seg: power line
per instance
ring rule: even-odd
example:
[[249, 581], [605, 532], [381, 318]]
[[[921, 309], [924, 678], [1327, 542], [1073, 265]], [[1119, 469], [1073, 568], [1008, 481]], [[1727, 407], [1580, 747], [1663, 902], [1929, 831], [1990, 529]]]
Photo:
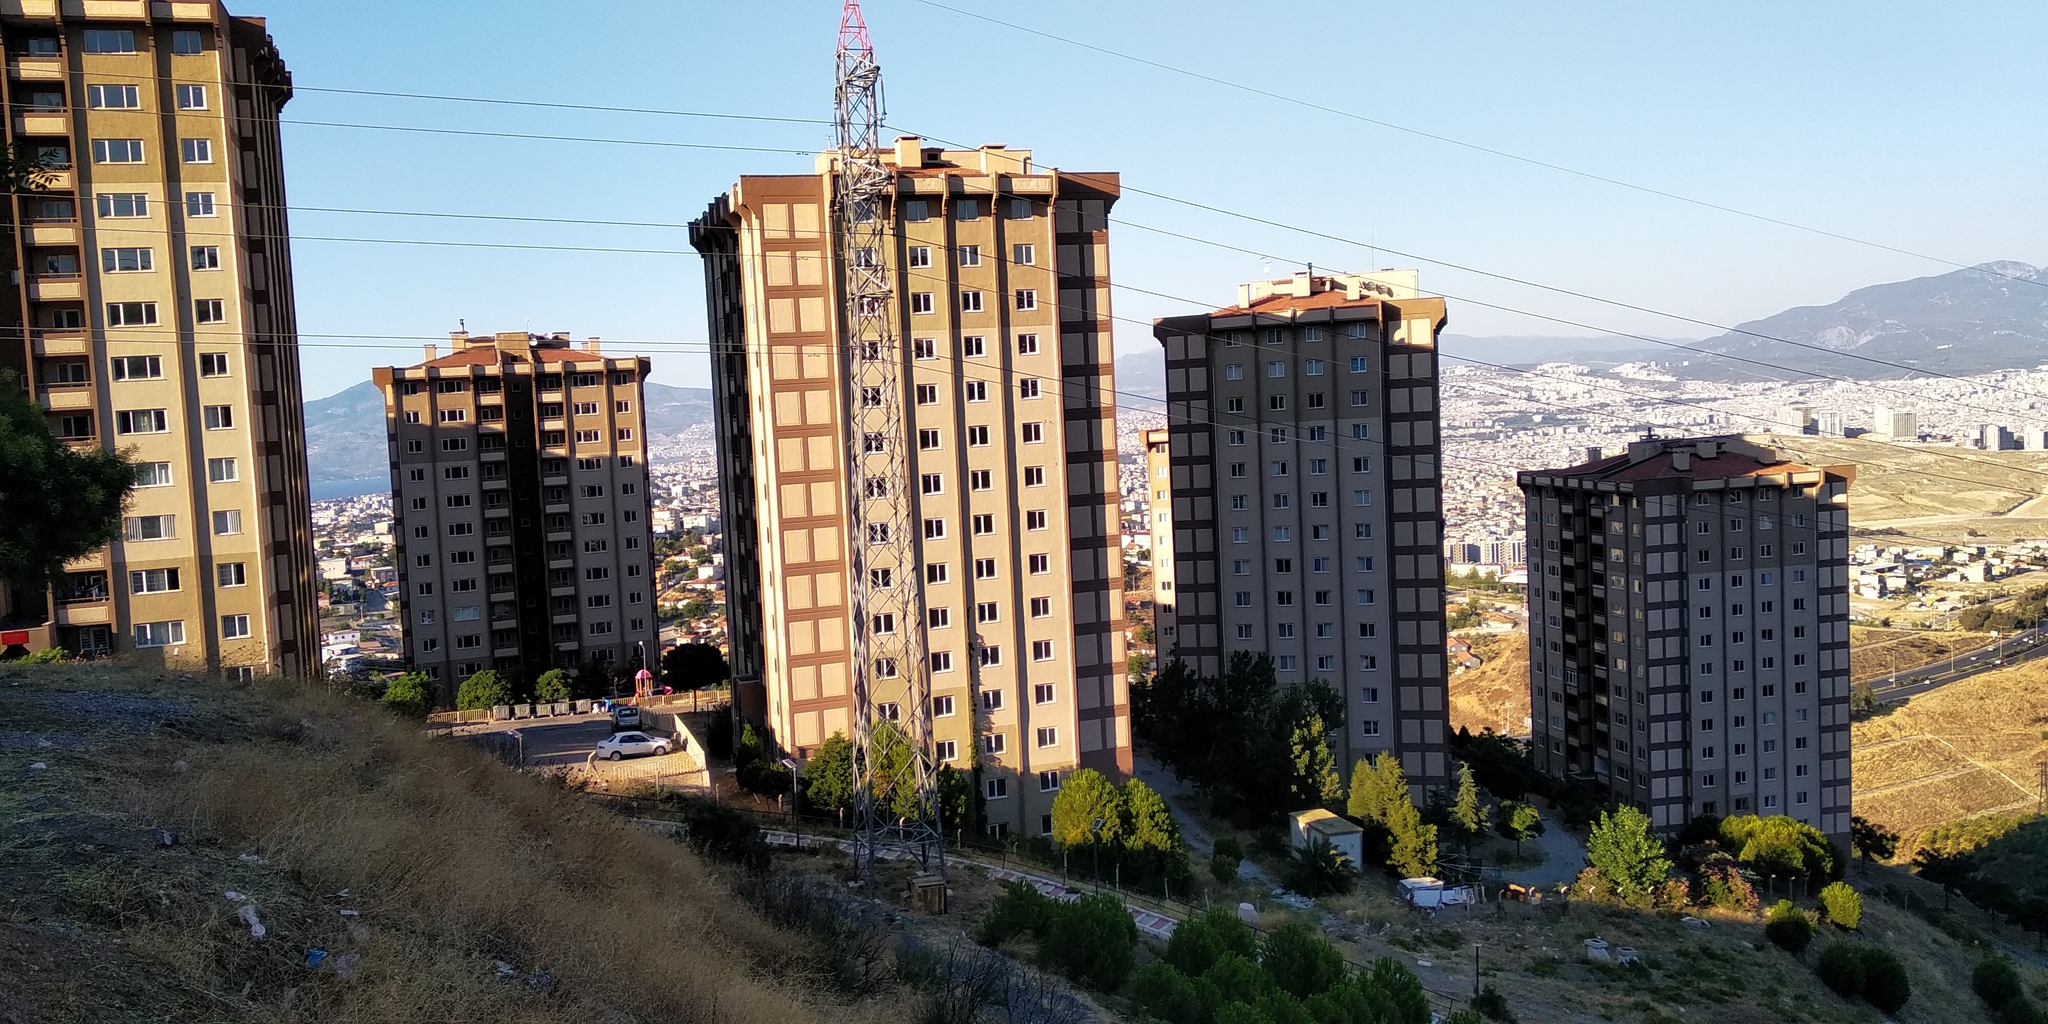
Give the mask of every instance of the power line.
[[940, 3], [935, 0], [913, 0], [924, 5], [1178, 75], [1464, 149], [1711, 210], [1996, 277], [2047, 287], [2048, 283], [2020, 277], [1818, 227], [1697, 198], [1425, 130], [1174, 65], [1168, 64]]

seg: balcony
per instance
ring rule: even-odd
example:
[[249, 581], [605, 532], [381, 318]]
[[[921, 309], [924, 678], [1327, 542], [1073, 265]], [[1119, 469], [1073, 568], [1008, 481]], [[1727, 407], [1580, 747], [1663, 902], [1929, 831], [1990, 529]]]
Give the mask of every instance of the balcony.
[[505, 478], [485, 478], [480, 481], [483, 488], [500, 489], [509, 488], [509, 479]]
[[107, 564], [107, 550], [102, 548], [73, 559], [64, 563], [64, 567], [67, 572], [80, 572], [105, 569]]
[[555, 475], [553, 476], [547, 476], [542, 479], [543, 486], [566, 486], [569, 478], [565, 475]]
[[573, 558], [551, 559], [547, 564], [548, 569], [573, 569], [575, 564]]
[[551, 587], [549, 593], [551, 597], [562, 597], [566, 596], [573, 597], [576, 593], [578, 588], [572, 583], [568, 585]]
[[[32, 56], [24, 55], [13, 58], [9, 64], [9, 76], [17, 81], [34, 82], [63, 82], [66, 76], [62, 58], [55, 56]], [[54, 3], [37, 3], [33, 0], [21, 0], [24, 7], [30, 6], [47, 7], [51, 9], [50, 17], [54, 17]]]
[[[511, 602], [515, 600], [515, 593], [510, 590], [499, 591], [495, 590], [488, 593], [488, 599], [493, 602]], [[516, 617], [509, 617], [505, 617], [508, 621]], [[494, 625], [500, 620], [494, 619]]]
[[74, 218], [40, 218], [31, 220], [27, 223], [26, 240], [29, 246], [75, 246], [79, 244], [80, 237], [78, 221]]
[[[546, 540], [553, 542], [567, 542], [573, 539], [573, 535], [569, 531], [563, 530], [546, 534]], [[556, 563], [550, 562], [552, 568]]]
[[50, 411], [75, 411], [90, 410], [95, 407], [95, 393], [89, 386], [72, 386], [47, 387], [41, 393], [41, 401], [44, 408]]
[[17, 111], [14, 121], [15, 134], [29, 136], [51, 136], [64, 137], [69, 135], [69, 115], [64, 109], [28, 108]]
[[573, 624], [577, 622], [579, 617], [577, 612], [572, 611], [567, 613], [558, 613], [551, 616], [551, 623], [558, 625], [565, 624]]
[[479, 452], [479, 459], [483, 462], [489, 463], [496, 462], [506, 462], [508, 455], [507, 451], [502, 450], [493, 451], [489, 450], [484, 450]]
[[517, 658], [521, 652], [519, 647], [515, 646], [510, 647], [496, 648], [493, 651], [493, 657], [500, 659]]
[[112, 606], [110, 601], [103, 600], [92, 603], [59, 604], [55, 621], [60, 625], [72, 626], [81, 625], [106, 625], [112, 622]]
[[570, 510], [570, 506], [565, 502], [557, 502], [555, 503], [550, 503], [544, 506], [544, 512], [552, 514], [567, 514]]
[[82, 300], [84, 296], [84, 284], [82, 275], [76, 273], [60, 274], [37, 274], [29, 279], [29, 298], [35, 301], [73, 301]]

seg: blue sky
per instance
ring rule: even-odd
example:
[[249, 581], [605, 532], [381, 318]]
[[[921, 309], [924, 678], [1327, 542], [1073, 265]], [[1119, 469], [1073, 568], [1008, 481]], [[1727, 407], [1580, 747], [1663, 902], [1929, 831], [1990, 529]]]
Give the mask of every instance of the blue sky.
[[[949, 5], [1442, 136], [1960, 262], [2048, 260], [2039, 229], [2048, 219], [2039, 55], [2048, 51], [2048, 7], [2028, 3], [1570, 4], [1092, 3], [943, 0]], [[1945, 272], [1942, 264], [1688, 205], [1141, 66], [910, 0], [872, 0], [868, 8], [894, 126], [932, 138], [1033, 148], [1042, 165], [1121, 172], [1127, 185], [1456, 264], [1724, 324], [1832, 300], [1861, 285]], [[657, 381], [694, 387], [707, 381], [700, 268], [679, 228], [528, 224], [320, 212], [335, 209], [472, 214], [684, 224], [743, 173], [806, 172], [805, 155], [425, 134], [291, 124], [285, 142], [307, 394], [324, 397], [367, 378], [370, 366], [418, 359], [418, 342], [453, 329], [567, 331], [652, 355]], [[828, 144], [828, 126], [402, 100], [318, 91], [355, 89], [821, 119], [829, 117], [838, 4], [829, 0], [610, 0], [570, 4], [517, 0], [229, 0], [235, 13], [264, 16], [301, 89], [286, 111], [287, 120], [805, 150]], [[1321, 268], [1421, 266], [1425, 287], [1449, 294], [1455, 333], [1579, 335], [1611, 330], [1696, 338], [1714, 330], [1130, 194], [1112, 224], [1112, 271], [1122, 290], [1114, 312], [1140, 321], [1230, 301], [1236, 283], [1266, 272], [1262, 259], [1143, 230], [1152, 226], [1270, 254], [1275, 276], [1306, 260]], [[327, 241], [340, 237], [624, 249], [605, 253]], [[1119, 353], [1150, 350], [1145, 328], [1119, 324]]]

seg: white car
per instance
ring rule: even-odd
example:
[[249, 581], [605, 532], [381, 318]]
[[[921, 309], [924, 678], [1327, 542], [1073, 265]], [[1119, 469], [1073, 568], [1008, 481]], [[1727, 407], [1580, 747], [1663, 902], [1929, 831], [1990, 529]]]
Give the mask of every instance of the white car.
[[595, 749], [595, 756], [617, 761], [629, 756], [666, 755], [673, 749], [671, 741], [665, 738], [655, 737], [636, 731], [625, 731], [610, 735], [599, 742]]

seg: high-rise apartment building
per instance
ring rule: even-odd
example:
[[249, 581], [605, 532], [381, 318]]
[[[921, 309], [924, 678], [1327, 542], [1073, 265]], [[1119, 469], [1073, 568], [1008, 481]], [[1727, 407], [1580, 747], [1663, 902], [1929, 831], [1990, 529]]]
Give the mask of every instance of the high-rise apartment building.
[[882, 717], [902, 717], [909, 672], [928, 672], [937, 763], [978, 771], [991, 831], [1042, 835], [1063, 773], [1086, 766], [1117, 776], [1130, 770], [1106, 213], [1119, 194], [1116, 175], [1039, 171], [1023, 149], [940, 150], [904, 137], [886, 157], [895, 179], [887, 251], [873, 254], [892, 277], [891, 329], [900, 346], [901, 436], [849, 439], [847, 402], [871, 400], [849, 388], [836, 239], [831, 234], [835, 154], [822, 154], [814, 175], [746, 176], [692, 226], [692, 242], [705, 257], [727, 562], [730, 655], [740, 716], [767, 728], [781, 747], [802, 754], [852, 726], [850, 545], [867, 543], [848, 531], [851, 443], [896, 446], [907, 463], [917, 563], [872, 584], [917, 589], [917, 621], [867, 623], [872, 630], [924, 629], [927, 665], [874, 673], [875, 701]]
[[1798, 465], [1739, 437], [1635, 441], [1622, 456], [1594, 457], [1582, 466], [1522, 472], [1529, 548], [1530, 672], [1535, 763], [1555, 777], [1594, 780], [1621, 801], [1638, 807], [1668, 836], [1698, 815], [1785, 814], [1845, 839], [1851, 818], [1846, 494], [1854, 467]]
[[238, 674], [317, 674], [320, 664], [302, 401], [278, 116], [291, 94], [291, 78], [259, 19], [234, 17], [213, 0], [171, 3], [18, 1], [0, 11], [6, 58], [7, 143], [42, 168], [26, 191], [11, 197], [20, 269], [0, 294], [1, 363], [20, 371], [57, 432], [73, 445], [132, 450], [142, 467], [120, 541], [72, 563], [53, 586], [54, 608], [39, 617], [40, 597], [16, 601], [15, 622], [40, 618], [31, 646], [54, 644], [82, 653], [148, 653], [176, 666]]
[[462, 678], [489, 667], [529, 683], [548, 668], [607, 662], [625, 666], [658, 658], [643, 385], [651, 365], [646, 357], [605, 355], [596, 338], [577, 346], [566, 335], [536, 336], [522, 331], [477, 337], [456, 331], [446, 356], [429, 345], [422, 365], [375, 369], [373, 378], [384, 393], [392, 470], [393, 528], [405, 643], [410, 665], [437, 680], [444, 702], [452, 699]]
[[1200, 674], [1217, 675], [1236, 652], [1270, 652], [1282, 684], [1324, 679], [1345, 695], [1346, 720], [1332, 747], [1345, 768], [1382, 751], [1395, 751], [1418, 792], [1443, 784], [1448, 770], [1437, 336], [1446, 319], [1443, 299], [1420, 295], [1413, 271], [1366, 274], [1307, 273], [1241, 286], [1238, 305], [1207, 314], [1159, 319], [1153, 331], [1166, 350], [1170, 506], [1173, 566], [1156, 595], [1161, 660], [1180, 659]]
[[1876, 405], [1873, 410], [1874, 427], [1872, 432], [1881, 439], [1911, 441], [1918, 440], [1919, 424], [1917, 411]]

